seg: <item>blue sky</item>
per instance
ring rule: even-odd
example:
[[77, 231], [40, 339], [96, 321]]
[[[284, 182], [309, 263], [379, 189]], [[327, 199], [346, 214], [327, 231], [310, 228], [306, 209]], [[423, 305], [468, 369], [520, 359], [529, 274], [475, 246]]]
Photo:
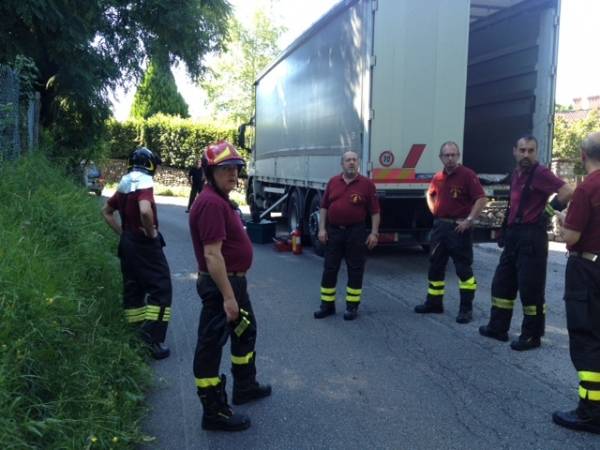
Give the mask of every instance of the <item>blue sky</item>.
[[[556, 90], [556, 99], [558, 103], [569, 104], [574, 97], [587, 97], [593, 95], [600, 95], [600, 6], [600, 0], [562, 0], [559, 46], [559, 53]], [[339, 0], [303, 0], [300, 8], [298, 0], [280, 0], [277, 9], [282, 21], [288, 27], [288, 32], [282, 37], [281, 44], [283, 49], [298, 35]], [[201, 117], [203, 108], [203, 96], [200, 90], [190, 83], [181, 67], [174, 71], [177, 83], [180, 91], [190, 106], [190, 112], [193, 117]], [[125, 119], [128, 115], [133, 96], [133, 89], [126, 93], [122, 91], [117, 92], [114, 107], [115, 116], [120, 120]], [[237, 15], [243, 20], [257, 2], [264, 4], [269, 0], [231, 0]]]

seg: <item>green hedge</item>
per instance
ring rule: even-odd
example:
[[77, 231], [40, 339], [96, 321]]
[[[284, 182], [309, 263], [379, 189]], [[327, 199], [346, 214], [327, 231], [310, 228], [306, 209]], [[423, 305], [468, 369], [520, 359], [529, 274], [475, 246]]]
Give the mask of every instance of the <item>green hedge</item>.
[[192, 166], [194, 161], [207, 144], [222, 139], [226, 139], [235, 145], [237, 130], [231, 128], [219, 127], [207, 124], [201, 124], [190, 119], [161, 115], [157, 115], [145, 120], [141, 119], [135, 119], [122, 122], [111, 120], [108, 125], [110, 152], [110, 158], [125, 159], [138, 146], [143, 145], [160, 155], [165, 165], [181, 168], [186, 168]]
[[121, 304], [121, 277], [115, 252], [116, 237], [101, 220], [98, 201], [68, 180], [63, 171], [51, 166], [44, 157], [38, 155], [0, 167], [0, 194], [3, 203], [0, 218], [0, 396], [0, 449], [40, 449], [132, 448], [146, 439], [140, 431], [144, 394], [151, 376], [142, 348], [129, 329], [123, 316]]

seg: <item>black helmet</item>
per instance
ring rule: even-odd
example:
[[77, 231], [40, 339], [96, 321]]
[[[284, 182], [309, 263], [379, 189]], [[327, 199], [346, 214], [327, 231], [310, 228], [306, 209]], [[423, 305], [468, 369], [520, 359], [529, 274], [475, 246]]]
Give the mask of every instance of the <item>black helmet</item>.
[[151, 175], [155, 173], [157, 166], [161, 164], [161, 160], [159, 156], [155, 154], [146, 147], [141, 147], [132, 152], [129, 158], [128, 163], [128, 172], [135, 170]]

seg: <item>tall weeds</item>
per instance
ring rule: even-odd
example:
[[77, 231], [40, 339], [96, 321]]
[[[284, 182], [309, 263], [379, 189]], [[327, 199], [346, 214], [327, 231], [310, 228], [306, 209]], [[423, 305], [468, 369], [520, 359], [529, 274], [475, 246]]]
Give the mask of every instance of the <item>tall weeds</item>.
[[43, 156], [34, 156], [13, 164], [6, 164], [0, 170], [0, 449], [48, 449], [131, 448], [144, 439], [138, 424], [143, 411], [144, 392], [150, 379], [149, 370], [139, 345], [128, 329], [122, 313], [118, 261], [115, 256], [116, 239], [102, 222], [97, 199], [87, 194], [65, 177], [60, 169], [52, 167]]

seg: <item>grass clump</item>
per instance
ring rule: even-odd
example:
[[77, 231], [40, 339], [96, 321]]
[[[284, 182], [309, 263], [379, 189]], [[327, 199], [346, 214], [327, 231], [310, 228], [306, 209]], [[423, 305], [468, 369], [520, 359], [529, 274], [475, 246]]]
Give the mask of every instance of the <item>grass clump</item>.
[[150, 379], [150, 372], [139, 344], [127, 327], [121, 308], [121, 277], [115, 253], [116, 238], [101, 220], [98, 201], [65, 177], [62, 171], [51, 166], [42, 155], [0, 166], [0, 197], [3, 203], [0, 215], [0, 388], [0, 449], [44, 449], [131, 448], [145, 439], [138, 426], [143, 410], [144, 392]]

